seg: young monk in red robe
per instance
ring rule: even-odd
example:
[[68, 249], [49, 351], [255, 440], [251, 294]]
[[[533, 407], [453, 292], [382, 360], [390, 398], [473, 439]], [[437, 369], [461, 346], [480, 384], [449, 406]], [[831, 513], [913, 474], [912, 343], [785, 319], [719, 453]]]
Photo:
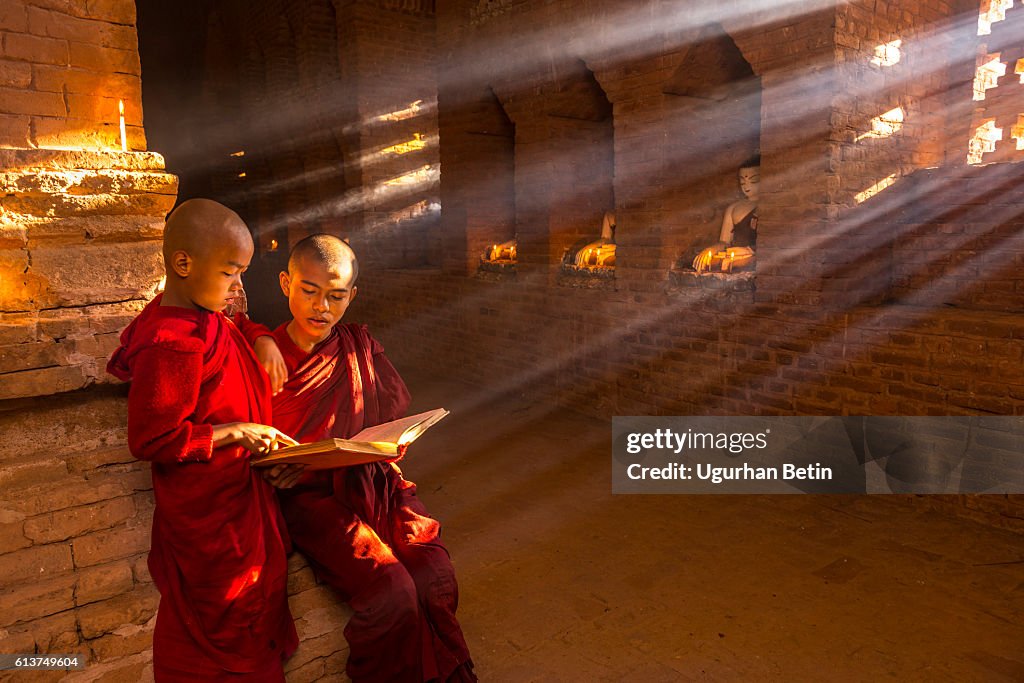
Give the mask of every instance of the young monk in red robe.
[[[458, 600], [457, 582], [448, 553], [439, 538], [440, 526], [416, 496], [416, 485], [404, 479], [398, 465], [377, 463], [304, 474], [295, 488], [278, 490], [292, 542], [307, 556], [319, 577], [334, 587], [355, 611], [344, 632], [351, 648], [346, 671], [354, 682], [474, 681], [472, 662], [455, 614]], [[357, 261], [348, 244], [330, 235], [313, 235], [296, 244], [280, 281], [293, 318], [273, 332], [287, 368], [287, 381], [273, 399], [274, 426], [304, 442], [355, 435], [361, 429], [404, 416], [410, 397], [405, 384], [365, 326], [339, 323], [356, 293]]]
[[128, 410], [128, 444], [134, 456], [151, 462], [156, 504], [148, 566], [161, 595], [154, 637], [153, 663], [156, 681], [284, 681], [281, 661], [295, 650], [297, 638], [286, 595], [286, 548], [282, 538], [283, 524], [271, 486], [249, 466], [248, 455], [295, 442], [271, 426], [270, 384], [241, 331], [220, 312], [237, 296], [254, 248], [249, 232], [237, 214], [210, 200], [189, 200], [173, 211], [166, 224], [163, 251], [167, 275], [165, 290], [126, 329], [107, 369], [118, 378], [131, 381]]

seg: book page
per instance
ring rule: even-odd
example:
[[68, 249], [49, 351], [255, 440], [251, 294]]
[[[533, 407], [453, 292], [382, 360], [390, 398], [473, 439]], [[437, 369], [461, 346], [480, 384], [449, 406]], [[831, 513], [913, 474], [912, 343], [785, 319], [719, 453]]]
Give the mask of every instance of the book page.
[[434, 410], [403, 418], [387, 423], [367, 428], [352, 437], [348, 441], [361, 442], [377, 442], [392, 443], [397, 445], [410, 443], [421, 435], [427, 429], [448, 414], [448, 410], [442, 409]]

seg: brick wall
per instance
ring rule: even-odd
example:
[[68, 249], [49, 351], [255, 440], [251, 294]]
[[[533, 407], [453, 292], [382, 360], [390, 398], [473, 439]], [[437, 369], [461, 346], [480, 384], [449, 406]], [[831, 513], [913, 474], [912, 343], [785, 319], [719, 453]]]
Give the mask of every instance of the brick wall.
[[[106, 385], [104, 366], [122, 328], [154, 292], [163, 270], [158, 255], [163, 216], [175, 202], [177, 180], [164, 172], [162, 157], [145, 151], [133, 2], [84, 3], [10, 2], [0, 7], [0, 68], [5, 86], [0, 106], [0, 284], [0, 474], [0, 614], [0, 650], [5, 652], [82, 653], [98, 664], [93, 673], [118, 670], [123, 679], [140, 677], [148, 662], [153, 617], [158, 598], [144, 565], [153, 506], [148, 471], [124, 452], [124, 392]], [[118, 101], [124, 101], [127, 151], [122, 151]], [[57, 680], [58, 674], [41, 674], [39, 680]]]
[[86, 3], [6, 2], [0, 14], [4, 62], [0, 77], [0, 123], [4, 131], [0, 143], [7, 147], [83, 148], [120, 148], [118, 100], [124, 100], [129, 149], [145, 149], [142, 122], [139, 70], [134, 25], [134, 3], [114, 1], [94, 4], [88, 7]]

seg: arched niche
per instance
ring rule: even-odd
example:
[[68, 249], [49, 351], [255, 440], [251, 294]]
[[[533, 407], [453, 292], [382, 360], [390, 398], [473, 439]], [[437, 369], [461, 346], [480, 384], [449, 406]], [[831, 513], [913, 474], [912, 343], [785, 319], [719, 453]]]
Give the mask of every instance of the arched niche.
[[[548, 215], [549, 263], [558, 267], [573, 260], [573, 252], [600, 238], [604, 215], [615, 210], [614, 179], [614, 129], [612, 104], [591, 69], [581, 59], [556, 64], [553, 70], [555, 81], [544, 93], [542, 108], [547, 117], [549, 166], [551, 170]], [[612, 271], [606, 268], [603, 275], [610, 275]], [[583, 276], [599, 274], [587, 271]]]
[[471, 105], [465, 139], [461, 170], [463, 189], [461, 200], [466, 210], [466, 248], [470, 259], [479, 258], [479, 269], [484, 272], [507, 272], [514, 268], [516, 260], [515, 143], [515, 126], [492, 88], [488, 87]]
[[678, 51], [678, 64], [661, 88], [665, 98], [667, 163], [673, 180], [666, 194], [666, 257], [680, 269], [686, 269], [699, 249], [718, 240], [726, 207], [742, 197], [737, 180], [739, 166], [760, 152], [762, 123], [761, 80], [732, 37], [717, 23], [703, 28]]

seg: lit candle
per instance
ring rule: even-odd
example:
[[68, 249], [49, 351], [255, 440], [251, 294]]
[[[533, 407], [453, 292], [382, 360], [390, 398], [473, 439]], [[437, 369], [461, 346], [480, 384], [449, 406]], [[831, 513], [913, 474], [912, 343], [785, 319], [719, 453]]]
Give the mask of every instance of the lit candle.
[[124, 153], [128, 151], [126, 135], [126, 128], [124, 110], [124, 104], [123, 100], [119, 100], [119, 124], [121, 148]]

